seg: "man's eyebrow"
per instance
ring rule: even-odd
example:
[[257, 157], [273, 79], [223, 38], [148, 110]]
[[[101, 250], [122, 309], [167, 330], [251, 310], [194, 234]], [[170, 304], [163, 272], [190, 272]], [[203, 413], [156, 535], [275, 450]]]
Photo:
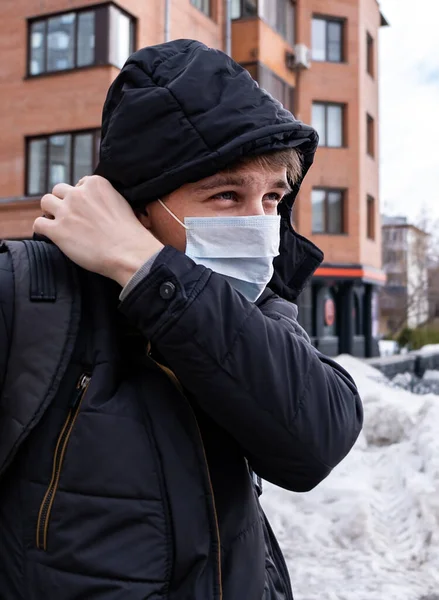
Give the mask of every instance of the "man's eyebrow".
[[289, 193], [292, 192], [292, 189], [288, 182], [283, 179], [280, 179], [272, 183], [274, 184], [270, 187], [284, 189]]
[[[221, 187], [233, 186], [240, 187], [244, 187], [251, 184], [252, 180], [250, 177], [245, 177], [240, 175], [228, 174], [224, 174], [211, 178], [207, 181], [196, 185], [196, 191], [209, 191]], [[285, 189], [287, 192], [291, 192], [291, 188], [287, 181], [283, 179], [279, 179], [272, 182], [269, 187], [277, 189]]]

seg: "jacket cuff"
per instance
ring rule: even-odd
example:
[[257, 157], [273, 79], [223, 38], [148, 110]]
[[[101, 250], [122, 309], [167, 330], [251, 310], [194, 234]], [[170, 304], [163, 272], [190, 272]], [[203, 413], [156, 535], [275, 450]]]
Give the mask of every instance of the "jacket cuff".
[[148, 275], [151, 270], [156, 259], [161, 251], [159, 251], [150, 257], [136, 272], [131, 278], [122, 290], [122, 291], [119, 297], [119, 301], [123, 301], [136, 286]]
[[197, 264], [183, 253], [168, 245], [157, 255], [151, 270], [147, 276], [142, 278], [124, 298], [119, 306], [119, 310], [146, 336], [149, 341], [154, 341], [175, 324], [183, 313], [191, 304], [205, 286], [212, 273], [210, 269]]

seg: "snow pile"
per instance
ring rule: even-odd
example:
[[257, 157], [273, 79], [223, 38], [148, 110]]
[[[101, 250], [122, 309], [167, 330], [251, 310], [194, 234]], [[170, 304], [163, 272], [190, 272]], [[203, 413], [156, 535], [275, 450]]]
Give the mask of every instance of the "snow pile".
[[419, 350], [417, 352], [423, 355], [428, 355], [435, 354], [439, 353], [439, 344], [430, 344], [425, 346]]
[[365, 426], [356, 446], [342, 464], [316, 489], [306, 494], [293, 494], [266, 483], [261, 500], [283, 549], [292, 579], [296, 600], [439, 600], [439, 397], [434, 395], [417, 396], [403, 389], [392, 388], [380, 372], [350, 356], [342, 356], [337, 360], [354, 376], [365, 406]]

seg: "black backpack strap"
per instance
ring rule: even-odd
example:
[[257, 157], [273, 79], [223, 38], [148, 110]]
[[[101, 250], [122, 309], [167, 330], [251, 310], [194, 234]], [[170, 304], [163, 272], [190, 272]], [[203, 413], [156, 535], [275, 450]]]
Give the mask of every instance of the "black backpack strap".
[[81, 299], [77, 269], [55, 245], [39, 241], [4, 241], [10, 254], [14, 276], [14, 315], [11, 342], [4, 385], [0, 401], [0, 474], [9, 465], [21, 444], [39, 421], [55, 395], [70, 360], [76, 339], [81, 314]]
[[29, 263], [30, 273], [30, 279], [29, 298], [31, 301], [44, 302], [52, 302], [56, 301], [56, 286], [55, 271], [56, 257], [60, 252], [56, 246], [39, 241], [22, 241], [26, 249]]

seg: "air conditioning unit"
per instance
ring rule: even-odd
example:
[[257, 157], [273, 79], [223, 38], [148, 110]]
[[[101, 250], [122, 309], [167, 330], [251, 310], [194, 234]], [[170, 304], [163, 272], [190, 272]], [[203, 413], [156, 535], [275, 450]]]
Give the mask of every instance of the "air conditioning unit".
[[286, 62], [287, 68], [291, 70], [304, 69], [309, 69], [311, 66], [311, 51], [306, 45], [302, 44], [296, 44], [294, 47], [294, 52], [292, 53], [287, 51], [286, 56]]

